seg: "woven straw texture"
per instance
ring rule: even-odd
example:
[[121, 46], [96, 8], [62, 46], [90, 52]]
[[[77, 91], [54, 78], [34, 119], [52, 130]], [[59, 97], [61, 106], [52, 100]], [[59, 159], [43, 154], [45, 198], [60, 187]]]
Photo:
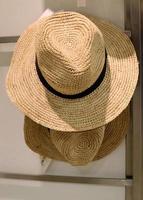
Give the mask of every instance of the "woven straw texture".
[[129, 110], [128, 108], [115, 119], [104, 127], [102, 127], [92, 130], [78, 133], [72, 132], [60, 132], [51, 130], [36, 123], [29, 118], [25, 117], [24, 129], [25, 141], [31, 150], [45, 157], [68, 162], [73, 165], [84, 165], [91, 161], [100, 159], [107, 155], [118, 147], [121, 142], [124, 138], [126, 134], [129, 123]]
[[[117, 27], [107, 22], [101, 20], [95, 17], [81, 15], [81, 14], [69, 11], [56, 13], [51, 16], [42, 18], [29, 26], [21, 36], [17, 43], [15, 50], [7, 76], [6, 84], [9, 97], [18, 107], [22, 111], [30, 118], [34, 121], [46, 127], [60, 131], [82, 131], [94, 129], [105, 125], [117, 117], [128, 105], [134, 92], [137, 83], [138, 75], [138, 63], [135, 50], [129, 38]], [[74, 99], [66, 99], [55, 95], [46, 89], [41, 83], [37, 74], [35, 63], [35, 54], [37, 57], [41, 72], [50, 85], [56, 90], [65, 94], [75, 94], [83, 91], [91, 86], [97, 79], [103, 68], [105, 57], [105, 47], [107, 52], [107, 64], [106, 73], [104, 79], [98, 88], [88, 95], [82, 98]]]
[[66, 132], [50, 131], [51, 139], [52, 142], [59, 151], [67, 161], [73, 165], [84, 165], [93, 160], [99, 149], [102, 143], [104, 137], [104, 133], [105, 127], [101, 127], [99, 128], [94, 130], [94, 135], [92, 130], [81, 132], [71, 132], [73, 133]]

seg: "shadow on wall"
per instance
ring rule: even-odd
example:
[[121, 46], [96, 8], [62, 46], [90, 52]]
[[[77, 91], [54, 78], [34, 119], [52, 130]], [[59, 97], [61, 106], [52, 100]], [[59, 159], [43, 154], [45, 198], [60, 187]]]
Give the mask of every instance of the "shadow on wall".
[[[77, 0], [68, 1], [66, 0], [54, 0], [56, 1], [50, 0], [45, 0], [44, 3], [45, 5], [44, 6], [45, 8], [49, 8], [53, 11], [55, 12], [61, 10], [72, 10], [76, 11], [79, 10], [77, 11], [81, 10], [77, 7]], [[82, 12], [84, 10], [86, 10], [86, 8], [82, 8]]]
[[13, 43], [0, 43], [0, 66], [4, 67], [5, 66], [9, 66], [11, 61], [11, 59], [13, 52], [13, 48], [14, 50], [15, 44]]
[[9, 66], [10, 64], [11, 59], [13, 52], [0, 52], [0, 66]]
[[107, 4], [107, 0], [100, 0], [100, 2], [99, 4], [99, 0], [89, 0], [91, 1], [86, 0], [86, 7], [78, 7], [78, 0], [66, 1], [68, 0], [44, 0], [44, 8], [47, 9], [47, 8], [55, 12], [61, 10], [68, 10], [77, 11], [89, 14], [100, 17], [113, 23], [117, 25], [122, 28], [124, 28], [124, 0], [108, 0], [108, 2]]

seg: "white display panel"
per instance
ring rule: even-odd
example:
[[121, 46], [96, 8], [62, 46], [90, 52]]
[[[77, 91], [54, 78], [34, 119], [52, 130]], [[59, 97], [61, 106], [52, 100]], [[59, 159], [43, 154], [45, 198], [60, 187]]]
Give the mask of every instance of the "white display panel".
[[[1, 157], [0, 162], [0, 171], [12, 172], [27, 173], [37, 174], [43, 171], [41, 167], [40, 158], [34, 153], [25, 145], [23, 133], [23, 114], [17, 110], [17, 109], [10, 101], [6, 93], [5, 86], [5, 77], [9, 66], [14, 44], [1, 44], [0, 47], [0, 85], [1, 99], [0, 110], [4, 113], [0, 116], [1, 132], [1, 137], [3, 138], [0, 142], [0, 153]], [[84, 167], [74, 167], [66, 163], [52, 160], [47, 171], [48, 174], [61, 175], [103, 177], [125, 177], [125, 143], [123, 142], [114, 152], [102, 159], [98, 161], [91, 163]], [[22, 14], [21, 17], [21, 29], [25, 29], [25, 23], [29, 23], [39, 15], [42, 10], [46, 6], [53, 12], [60, 10], [78, 10], [87, 12], [93, 14], [95, 14], [115, 23], [120, 26], [123, 26], [123, 3], [116, 0], [116, 4], [113, 0], [108, 1], [108, 6], [105, 1], [106, 0], [101, 0], [100, 4], [96, 1], [86, 1], [86, 7], [77, 7], [77, 1], [70, 1], [68, 4], [67, 1], [40, 1], [41, 4], [35, 5], [39, 12], [38, 13], [35, 9], [31, 17], [26, 14], [24, 19]], [[11, 7], [10, 11], [11, 12], [15, 9], [19, 9], [19, 14], [21, 9], [29, 9], [32, 5], [33, 1], [24, 4], [22, 0], [18, 5], [16, 0], [15, 1], [16, 8]], [[15, 24], [14, 30], [19, 34], [19, 24]], [[4, 27], [5, 35], [10, 35], [10, 32]], [[13, 16], [9, 13], [11, 16], [11, 24], [15, 22]], [[3, 1], [3, 9], [7, 7], [5, 5], [6, 1]], [[113, 9], [110, 12], [111, 4]], [[18, 16], [16, 12], [14, 16]], [[6, 24], [10, 24], [8, 20]], [[93, 13], [93, 7], [95, 11]], [[3, 15], [4, 13], [0, 14]]]
[[[16, 107], [16, 106], [11, 103], [7, 95], [5, 85], [5, 80], [8, 69], [8, 66], [0, 66], [0, 88], [1, 98], [0, 111], [3, 113], [0, 116], [1, 131], [0, 150], [0, 171], [20, 173], [37, 174], [42, 173], [42, 169], [40, 161], [40, 157], [35, 153], [30, 150], [26, 145], [24, 140], [23, 127], [23, 114]], [[117, 177], [124, 178], [125, 174], [125, 145], [123, 141], [122, 144], [113, 152], [101, 160], [97, 161], [91, 163], [86, 166], [74, 167], [67, 163], [52, 160], [47, 171], [48, 174], [59, 175], [83, 176], [100, 177]], [[2, 44], [1, 47], [2, 50]], [[1, 53], [0, 56], [1, 59]]]
[[[41, 166], [39, 156], [30, 150], [26, 145], [24, 141], [23, 128], [23, 115], [10, 101], [7, 96], [5, 89], [5, 79], [14, 45], [12, 44], [1, 44], [0, 47], [0, 122], [1, 129], [0, 134], [0, 171], [7, 172], [11, 172], [29, 174], [42, 174], [43, 170]], [[18, 35], [31, 23], [37, 19], [46, 8], [50, 9], [52, 13], [59, 10], [68, 10], [81, 11], [101, 17], [112, 22], [122, 28], [124, 28], [124, 0], [86, 0], [86, 7], [77, 7], [77, 0], [37, 0], [39, 1], [31, 0], [27, 1], [21, 0], [0, 0], [0, 36], [11, 36]], [[68, 199], [83, 200], [92, 199], [107, 200], [125, 200], [125, 190], [121, 187], [109, 187], [93, 185], [72, 184], [56, 183], [31, 182], [3, 180], [0, 180], [0, 200], [28, 199], [33, 200], [39, 199], [44, 196], [43, 200], [48, 198], [53, 199]], [[125, 177], [125, 141], [123, 141], [121, 145], [112, 153], [106, 157], [100, 160], [83, 167], [73, 167], [65, 163], [52, 160], [47, 171], [47, 174], [56, 175], [81, 176], [123, 178]]]

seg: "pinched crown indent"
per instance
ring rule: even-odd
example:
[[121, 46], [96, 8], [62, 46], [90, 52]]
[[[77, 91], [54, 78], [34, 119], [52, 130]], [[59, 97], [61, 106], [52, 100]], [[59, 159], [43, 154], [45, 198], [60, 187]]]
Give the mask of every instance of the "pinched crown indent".
[[59, 92], [65, 94], [77, 94], [85, 90], [91, 86], [95, 82], [99, 76], [103, 68], [105, 59], [105, 49], [104, 42], [102, 34], [96, 25], [84, 16], [78, 13], [70, 12], [61, 12], [45, 18], [41, 19], [39, 24], [37, 28], [36, 39], [35, 38], [36, 46], [36, 54], [38, 62], [39, 67], [42, 74], [51, 87], [52, 87]]

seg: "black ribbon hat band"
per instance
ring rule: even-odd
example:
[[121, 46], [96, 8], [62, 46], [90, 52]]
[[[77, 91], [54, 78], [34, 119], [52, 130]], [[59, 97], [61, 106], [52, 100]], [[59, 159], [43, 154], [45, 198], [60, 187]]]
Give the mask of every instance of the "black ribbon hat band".
[[63, 94], [57, 91], [52, 87], [51, 87], [45, 79], [40, 70], [38, 63], [37, 56], [36, 59], [36, 67], [37, 73], [41, 82], [47, 90], [48, 90], [52, 93], [60, 97], [70, 99], [75, 99], [84, 97], [88, 95], [98, 88], [102, 82], [105, 76], [106, 71], [107, 59], [107, 53], [105, 50], [105, 61], [104, 66], [101, 73], [100, 74], [98, 78], [91, 87], [88, 88], [84, 91], [80, 93], [72, 95]]

